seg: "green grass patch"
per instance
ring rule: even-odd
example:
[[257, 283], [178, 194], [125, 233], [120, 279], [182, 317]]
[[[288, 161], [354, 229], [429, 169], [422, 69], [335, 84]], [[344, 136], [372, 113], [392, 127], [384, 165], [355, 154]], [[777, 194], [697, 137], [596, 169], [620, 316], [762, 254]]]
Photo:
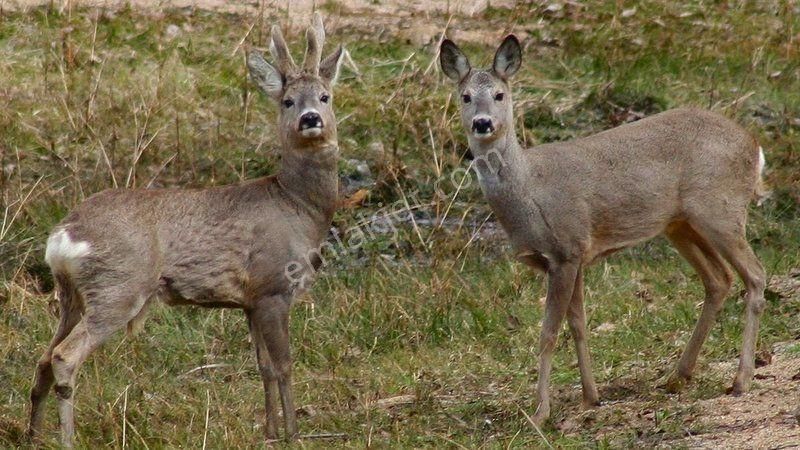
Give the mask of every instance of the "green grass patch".
[[[459, 189], [446, 177], [469, 164], [452, 85], [436, 72], [431, 46], [419, 48], [391, 33], [375, 40], [358, 29], [342, 27], [328, 37], [330, 44], [345, 43], [360, 72], [346, 68], [334, 92], [342, 157], [367, 160], [377, 180], [363, 209], [338, 211], [334, 225], [344, 230], [406, 198], [434, 218], [466, 219], [462, 229], [403, 226], [396, 237], [383, 235], [332, 261], [316, 284], [293, 308], [291, 326], [301, 433], [347, 433], [347, 441], [306, 441], [297, 447], [530, 447], [613, 448], [656, 445], [681, 436], [695, 400], [722, 396], [733, 374], [707, 371], [710, 362], [733, 360], [740, 350], [743, 311], [738, 280], [703, 349], [695, 379], [683, 395], [688, 404], [677, 408], [655, 384], [675, 363], [697, 319], [704, 290], [691, 269], [663, 239], [619, 253], [586, 271], [586, 305], [594, 372], [605, 401], [643, 401], [653, 413], [648, 425], [627, 426], [622, 410], [615, 420], [581, 423], [577, 430], [565, 431], [555, 426], [577, 415], [580, 401], [579, 378], [572, 341], [566, 328], [560, 338], [553, 371], [553, 420], [539, 434], [525, 419], [535, 408], [539, 324], [546, 281], [515, 262], [500, 241], [470, 241], [472, 228], [489, 214], [476, 182]], [[210, 186], [274, 173], [279, 161], [274, 106], [248, 83], [241, 53], [233, 53], [253, 18], [184, 9], [149, 15], [129, 9], [103, 14], [77, 8], [71, 15], [41, 7], [25, 14], [5, 11], [0, 19], [0, 100], [0, 196], [4, 213], [0, 248], [0, 447], [24, 446], [28, 390], [36, 361], [54, 332], [57, 320], [50, 275], [42, 260], [46, 234], [73, 207], [90, 194], [112, 186]], [[491, 8], [478, 17], [456, 17], [455, 25], [466, 30], [512, 30], [526, 33], [524, 64], [514, 84], [518, 132], [528, 144], [570, 139], [607, 129], [633, 117], [679, 106], [709, 107], [742, 122], [765, 149], [772, 200], [751, 210], [748, 237], [770, 275], [783, 275], [800, 265], [800, 151], [800, 83], [794, 34], [800, 25], [789, 9], [750, 2], [734, 5], [654, 1], [637, 4], [633, 15], [621, 3], [594, 1], [560, 10]], [[141, 336], [114, 338], [84, 364], [77, 385], [77, 442], [80, 447], [123, 446], [148, 447], [244, 447], [262, 446], [263, 407], [261, 382], [241, 312], [154, 307]], [[770, 297], [759, 335], [761, 349], [800, 336], [799, 302]], [[476, 66], [488, 64], [496, 44], [489, 33], [485, 41], [463, 44]], [[56, 447], [57, 423], [53, 400], [48, 409], [45, 447]], [[266, 48], [267, 27], [258, 25], [246, 43]], [[381, 402], [402, 396], [414, 398], [388, 407]], [[328, 1], [322, 9], [339, 12], [344, 6]], [[380, 159], [371, 150], [377, 142], [385, 149]], [[448, 18], [434, 15], [429, 19], [443, 27]], [[301, 49], [294, 34], [289, 37], [298, 56]], [[800, 354], [795, 343], [786, 352]]]

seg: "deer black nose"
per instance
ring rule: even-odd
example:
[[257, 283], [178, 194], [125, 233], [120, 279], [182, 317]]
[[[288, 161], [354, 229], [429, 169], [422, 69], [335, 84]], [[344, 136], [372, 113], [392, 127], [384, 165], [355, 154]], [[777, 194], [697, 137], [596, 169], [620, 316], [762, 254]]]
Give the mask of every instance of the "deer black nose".
[[323, 122], [321, 116], [316, 112], [311, 111], [303, 114], [300, 118], [300, 130], [303, 130], [311, 128], [323, 128]]
[[494, 131], [494, 127], [491, 118], [477, 118], [473, 120], [472, 127], [473, 131], [479, 134], [486, 134]]

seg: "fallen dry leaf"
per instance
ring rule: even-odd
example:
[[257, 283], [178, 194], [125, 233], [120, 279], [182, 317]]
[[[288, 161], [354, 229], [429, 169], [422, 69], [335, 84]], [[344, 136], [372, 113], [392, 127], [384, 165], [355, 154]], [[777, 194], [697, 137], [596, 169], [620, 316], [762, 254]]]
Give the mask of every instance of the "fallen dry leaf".
[[773, 356], [771, 352], [767, 350], [763, 350], [757, 352], [755, 356], [755, 367], [758, 368], [768, 365], [772, 363]]
[[416, 396], [412, 394], [405, 395], [401, 395], [377, 400], [373, 405], [374, 406], [380, 408], [390, 408], [396, 406], [414, 403], [416, 400]]
[[568, 433], [576, 430], [579, 425], [577, 421], [567, 418], [569, 419], [564, 420], [554, 426], [559, 430], [564, 433]]
[[361, 205], [368, 195], [369, 191], [365, 189], [360, 189], [351, 195], [351, 196], [344, 199], [340, 202], [340, 207], [346, 209], [351, 209]]
[[310, 417], [314, 417], [318, 415], [317, 411], [316, 410], [313, 406], [309, 405], [305, 405], [296, 409], [296, 414], [300, 416]]
[[616, 329], [616, 325], [612, 323], [608, 322], [604, 322], [595, 328], [595, 331], [600, 333], [612, 331]]
[[506, 327], [509, 331], [513, 331], [517, 330], [521, 326], [521, 322], [519, 318], [512, 314], [508, 314], [506, 318]]

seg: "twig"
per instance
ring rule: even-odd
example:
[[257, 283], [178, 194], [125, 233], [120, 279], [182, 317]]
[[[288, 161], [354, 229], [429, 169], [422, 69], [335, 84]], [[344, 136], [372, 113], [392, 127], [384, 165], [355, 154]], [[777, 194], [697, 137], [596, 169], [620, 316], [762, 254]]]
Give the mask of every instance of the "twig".
[[513, 447], [514, 442], [519, 435], [521, 433], [522, 429], [519, 429], [511, 439], [506, 446], [506, 448], [507, 450], [515, 447]]
[[127, 404], [127, 395], [130, 384], [125, 389], [122, 394], [117, 397], [111, 407], [114, 408], [122, 396], [124, 402], [123, 407], [123, 443], [122, 448], [126, 447], [126, 429], [129, 425], [134, 434], [138, 437], [142, 444], [143, 448], [149, 450], [147, 443], [137, 429], [131, 422], [127, 420], [126, 416]]
[[210, 410], [210, 393], [207, 388], [207, 397], [206, 408], [205, 419], [204, 432], [202, 449], [204, 450], [206, 449], [209, 420]]
[[467, 450], [469, 448], [445, 436], [437, 436], [440, 438], [444, 440], [452, 445], [457, 447], [461, 449]]
[[301, 435], [300, 434], [299, 439], [318, 439], [322, 440], [345, 439], [349, 439], [349, 436], [345, 433], [317, 433], [313, 434], [309, 434]]
[[249, 28], [245, 34], [238, 43], [233, 50], [231, 54], [231, 57], [235, 56], [238, 51], [244, 43], [256, 24], [260, 21], [260, 18], [252, 22]]
[[229, 366], [229, 364], [223, 363], [217, 363], [213, 364], [210, 364], [197, 367], [190, 370], [181, 375], [181, 377], [190, 375], [190, 374], [207, 369], [211, 369], [227, 367]]
[[[6, 207], [4, 213], [3, 221], [0, 225], [0, 241], [2, 241], [17, 218], [22, 209], [40, 183], [44, 179], [44, 175], [39, 177], [23, 199], [17, 202], [16, 201]], [[9, 221], [8, 217], [8, 212], [12, 205], [19, 202], [19, 205]]]
[[447, 29], [448, 29], [453, 17], [454, 16], [450, 15], [441, 33], [438, 41], [436, 47], [436, 51], [433, 58], [424, 72], [426, 76], [430, 70], [435, 66], [439, 59], [440, 55], [440, 51], [441, 45], [445, 38]]
[[544, 435], [539, 427], [524, 410], [524, 409], [520, 407], [519, 409], [525, 417], [530, 424], [536, 431], [540, 436], [544, 442], [547, 446], [549, 448], [552, 450], [554, 448], [547, 439]]
[[434, 165], [436, 170], [436, 174], [437, 178], [441, 177], [442, 166], [443, 162], [440, 161], [437, 155], [436, 150], [435, 138], [434, 138], [430, 122], [427, 118], [426, 120], [426, 124], [428, 131], [431, 146], [432, 154], [434, 161]]
[[492, 213], [490, 212], [479, 226], [472, 235], [468, 241], [463, 247], [458, 254], [455, 259], [458, 260], [466, 250], [475, 240], [479, 236], [480, 232], [484, 226], [491, 217]]
[[99, 21], [101, 13], [99, 8], [95, 13], [93, 32], [92, 37], [91, 48], [91, 52], [89, 60], [90, 62], [94, 62], [96, 57], [95, 53], [96, 47], [96, 42], [98, 26]]
[[[408, 201], [405, 191], [402, 186], [397, 176], [396, 172], [392, 169], [391, 174], [399, 190], [405, 207], [409, 210], [411, 210], [411, 207]], [[409, 216], [411, 220], [413, 228], [419, 240], [423, 247], [426, 252], [428, 251], [428, 247], [425, 240], [422, 236], [420, 229], [412, 213]]]
[[350, 52], [346, 49], [343, 50], [344, 54], [343, 56], [345, 64], [354, 72], [356, 76], [360, 79], [361, 75], [361, 73], [359, 69], [355, 62], [352, 58]]
[[[400, 209], [391, 211], [387, 210], [385, 214], [386, 216], [399, 214], [403, 212], [409, 212], [421, 209], [427, 207], [432, 206], [432, 203], [425, 204], [416, 204], [408, 208], [404, 207]], [[377, 218], [377, 213], [368, 218], [357, 222], [351, 227], [348, 229], [357, 228], [361, 228], [372, 224], [376, 222]]]
[[123, 421], [122, 444], [122, 448], [125, 449], [127, 442], [127, 420], [126, 416], [127, 410], [127, 406], [128, 392], [130, 385], [127, 385], [124, 391], [123, 410]]
[[141, 137], [138, 139], [137, 148], [134, 152], [134, 157], [126, 181], [126, 187], [131, 187], [131, 181], [135, 182], [135, 174], [137, 165], [140, 159], [149, 146], [154, 141], [161, 131], [163, 131], [168, 125], [165, 125], [155, 131], [148, 141], [144, 143], [142, 143], [145, 136], [147, 124], [147, 120], [146, 120]]
[[[114, 188], [118, 188], [118, 183], [115, 174], [114, 168], [112, 163], [109, 157], [101, 138], [98, 137], [97, 140], [98, 143], [105, 162], [110, 173], [113, 185]], [[91, 127], [88, 128], [91, 130]]]
[[69, 87], [68, 87], [66, 79], [66, 75], [64, 71], [63, 64], [59, 64], [58, 66], [61, 77], [62, 84], [65, 92], [64, 96], [59, 96], [62, 103], [67, 117], [72, 127], [73, 131], [78, 131], [78, 129], [69, 107], [67, 100], [70, 95]]
[[397, 60], [391, 60], [373, 64], [371, 66], [374, 68], [384, 67], [389, 66], [401, 64], [406, 65], [416, 54], [416, 52], [413, 52], [405, 58]]
[[92, 119], [92, 111], [95, 101], [101, 80], [104, 69], [105, 63], [105, 58], [100, 63], [100, 67], [99, 67], [94, 85], [89, 93], [89, 97], [86, 103], [86, 110], [84, 122], [87, 127], [89, 126], [89, 123]]
[[743, 102], [755, 94], [755, 91], [749, 91], [749, 92], [742, 96], [736, 99], [726, 106], [725, 106], [721, 109], [727, 109], [733, 107], [737, 107]]
[[177, 157], [178, 153], [175, 153], [163, 163], [156, 172], [151, 178], [149, 182], [147, 183], [146, 188], [150, 188], [157, 178], [163, 171], [166, 167], [168, 165]]
[[457, 197], [464, 185], [465, 180], [469, 177], [471, 177], [470, 173], [474, 160], [472, 160], [467, 168], [464, 173], [464, 175], [460, 181], [455, 193], [454, 193], [452, 198], [444, 212], [442, 218], [434, 229], [429, 235], [429, 239], [428, 243], [430, 244], [433, 238], [435, 232], [439, 230], [443, 226], [446, 219]]
[[415, 403], [416, 399], [416, 396], [412, 394], [408, 394], [376, 400], [372, 405], [373, 407], [382, 408], [390, 408], [396, 406]]
[[138, 431], [136, 427], [126, 419], [126, 423], [131, 427], [131, 429], [136, 435], [140, 440], [143, 446], [146, 450], [149, 450], [149, 447], [144, 439]]

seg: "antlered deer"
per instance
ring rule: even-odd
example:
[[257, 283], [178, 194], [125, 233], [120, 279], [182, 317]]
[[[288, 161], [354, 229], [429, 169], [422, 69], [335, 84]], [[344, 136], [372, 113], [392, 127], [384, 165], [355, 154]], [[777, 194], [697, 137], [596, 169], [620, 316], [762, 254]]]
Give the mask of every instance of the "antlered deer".
[[587, 406], [600, 404], [591, 369], [583, 304], [583, 267], [615, 251], [664, 234], [700, 276], [706, 292], [700, 319], [666, 387], [671, 391], [679, 390], [691, 376], [700, 350], [732, 284], [731, 265], [744, 281], [746, 315], [741, 358], [731, 391], [736, 395], [748, 390], [752, 380], [759, 318], [764, 308], [765, 271], [745, 238], [748, 205], [759, 188], [764, 156], [754, 139], [737, 124], [716, 114], [702, 110], [676, 109], [584, 138], [525, 149], [520, 146], [514, 130], [510, 78], [521, 66], [521, 49], [517, 38], [510, 34], [496, 51], [492, 67], [486, 70], [473, 69], [467, 58], [451, 40], [444, 40], [440, 49], [440, 65], [446, 75], [457, 83], [462, 123], [466, 130], [482, 191], [513, 244], [518, 260], [548, 275], [548, 285], [539, 352], [538, 405], [534, 420], [541, 424], [550, 414], [549, 382], [552, 358], [560, 326], [565, 316], [575, 342], [583, 391], [583, 403]]
[[32, 390], [29, 434], [34, 437], [42, 428], [43, 402], [54, 383], [58, 400], [62, 445], [71, 446], [74, 432], [73, 403], [76, 372], [86, 357], [114, 333], [128, 325], [129, 329], [142, 321], [147, 304], [157, 297], [168, 303], [243, 309], [247, 317], [265, 391], [266, 438], [277, 438], [277, 396], [282, 404], [286, 439], [295, 438], [297, 427], [291, 383], [291, 365], [288, 324], [289, 308], [297, 286], [287, 274], [287, 268], [304, 261], [326, 238], [337, 203], [337, 133], [331, 94], [342, 60], [342, 46], [321, 62], [325, 33], [320, 15], [316, 15], [306, 34], [308, 44], [302, 68], [295, 65], [278, 26], [273, 26], [270, 50], [276, 64], [268, 64], [258, 52], [250, 52], [246, 60], [253, 82], [279, 105], [279, 138], [282, 150], [281, 167], [276, 175], [235, 185], [200, 189], [158, 189], [108, 190], [92, 196], [75, 209], [55, 228], [48, 239], [45, 258], [53, 273], [60, 307], [60, 325], [37, 367]]

